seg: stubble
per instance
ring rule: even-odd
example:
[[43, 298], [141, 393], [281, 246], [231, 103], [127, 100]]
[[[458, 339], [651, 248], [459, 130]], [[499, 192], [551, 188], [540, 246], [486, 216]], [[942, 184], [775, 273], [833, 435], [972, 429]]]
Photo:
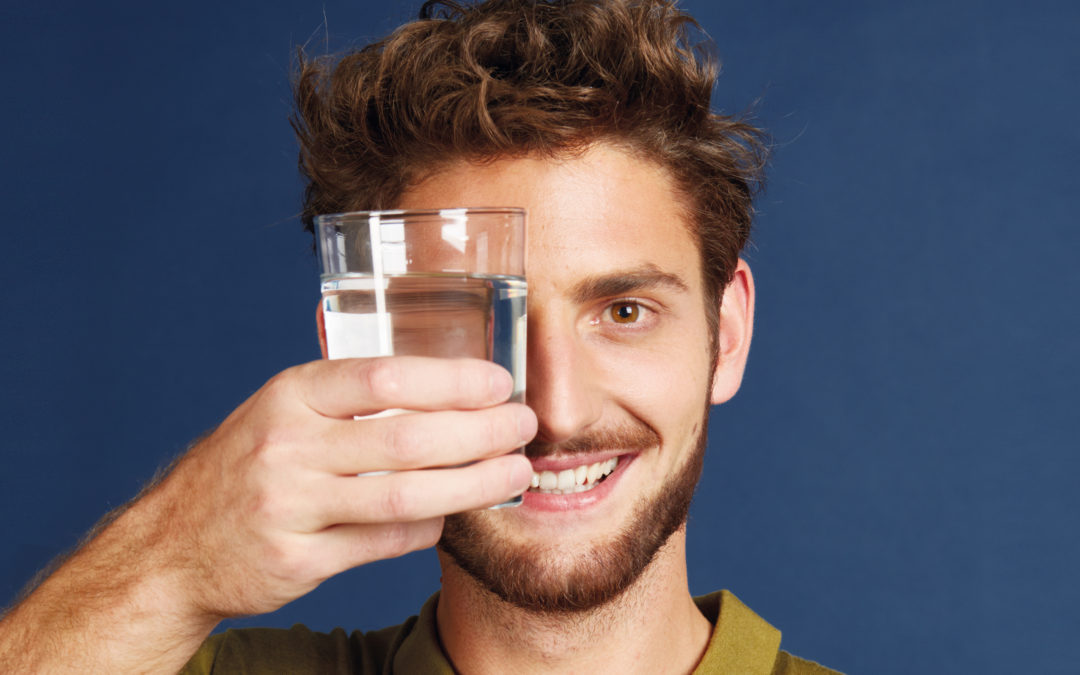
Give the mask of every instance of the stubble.
[[[706, 407], [697, 436], [690, 442], [691, 450], [680, 468], [657, 490], [638, 499], [632, 518], [608, 539], [570, 554], [557, 542], [518, 545], [506, 542], [487, 524], [490, 512], [471, 512], [447, 517], [439, 546], [463, 570], [483, 587], [505, 602], [531, 612], [551, 614], [579, 613], [593, 610], [613, 601], [634, 584], [667, 541], [686, 521], [694, 491], [701, 475], [706, 444], [708, 407]], [[610, 448], [656, 451], [660, 438], [656, 431], [637, 420], [633, 425], [582, 436], [556, 448], [564, 454]], [[553, 453], [556, 447], [533, 443], [526, 451], [531, 457]]]

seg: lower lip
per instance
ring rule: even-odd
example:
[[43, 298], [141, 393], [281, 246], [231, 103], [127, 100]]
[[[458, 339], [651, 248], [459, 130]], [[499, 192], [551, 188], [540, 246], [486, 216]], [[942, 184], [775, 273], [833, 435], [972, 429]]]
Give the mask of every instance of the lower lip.
[[523, 502], [520, 508], [542, 511], [557, 512], [576, 510], [589, 507], [601, 501], [611, 492], [625, 470], [633, 461], [634, 455], [620, 455], [615, 470], [595, 487], [586, 491], [569, 494], [549, 494], [527, 491], [523, 495]]

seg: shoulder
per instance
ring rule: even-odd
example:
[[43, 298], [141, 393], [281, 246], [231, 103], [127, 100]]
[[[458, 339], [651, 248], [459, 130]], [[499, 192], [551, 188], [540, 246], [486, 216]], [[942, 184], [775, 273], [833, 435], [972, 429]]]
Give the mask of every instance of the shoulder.
[[439, 646], [435, 624], [437, 593], [425, 603], [418, 616], [411, 617], [402, 624], [366, 633], [355, 631], [349, 635], [339, 627], [328, 633], [315, 632], [300, 624], [288, 629], [234, 629], [211, 637], [206, 641], [181, 672], [185, 675], [224, 673], [346, 673], [362, 675], [391, 672], [444, 674], [453, 672]]
[[774, 675], [835, 675], [838, 671], [831, 670], [811, 661], [800, 658], [780, 649], [781, 633], [728, 591], [721, 591], [694, 599], [698, 608], [713, 626], [713, 633], [704, 656], [695, 673], [702, 675], [709, 673], [770, 673]]

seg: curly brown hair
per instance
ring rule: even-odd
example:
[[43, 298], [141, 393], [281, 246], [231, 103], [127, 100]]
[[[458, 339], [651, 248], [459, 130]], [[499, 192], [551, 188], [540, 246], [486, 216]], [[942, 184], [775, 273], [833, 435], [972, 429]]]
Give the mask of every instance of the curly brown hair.
[[599, 141], [615, 143], [666, 167], [683, 195], [699, 245], [712, 315], [718, 294], [729, 280], [750, 232], [753, 198], [762, 184], [766, 151], [765, 134], [745, 121], [710, 112], [710, 97], [718, 69], [714, 60], [690, 41], [699, 25], [669, 0], [493, 0], [466, 6], [450, 0], [429, 0], [421, 8], [418, 21], [406, 24], [382, 40], [340, 57], [307, 58], [301, 51], [295, 82], [296, 113], [291, 120], [300, 143], [300, 169], [307, 182], [302, 219], [309, 231], [317, 214], [393, 207], [404, 190], [451, 163], [530, 155], [566, 156]]

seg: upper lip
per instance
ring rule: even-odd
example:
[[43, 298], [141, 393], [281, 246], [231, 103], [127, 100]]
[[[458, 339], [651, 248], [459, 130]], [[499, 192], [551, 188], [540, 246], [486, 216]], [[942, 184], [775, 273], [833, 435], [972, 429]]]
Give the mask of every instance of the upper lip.
[[604, 461], [627, 454], [626, 452], [617, 450], [608, 450], [589, 453], [576, 453], [568, 455], [556, 455], [539, 457], [531, 459], [533, 470], [537, 472], [548, 471], [556, 472]]

